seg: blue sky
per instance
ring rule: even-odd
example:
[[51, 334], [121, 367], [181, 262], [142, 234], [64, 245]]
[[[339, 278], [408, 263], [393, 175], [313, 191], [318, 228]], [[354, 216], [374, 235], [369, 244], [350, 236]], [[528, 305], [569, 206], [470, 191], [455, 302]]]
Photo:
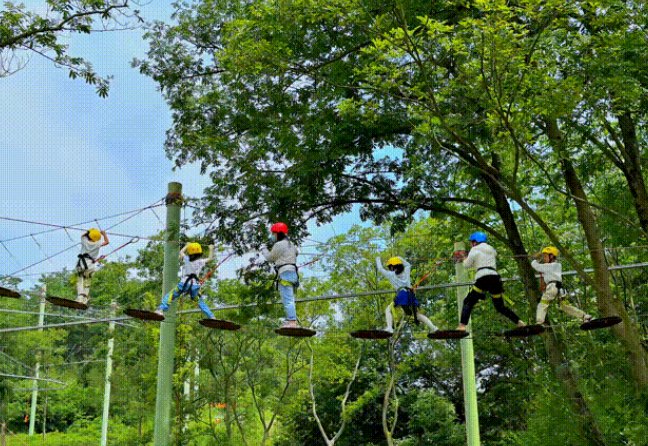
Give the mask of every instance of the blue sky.
[[[69, 225], [145, 207], [161, 199], [166, 193], [168, 181], [182, 182], [185, 195], [199, 197], [208, 183], [208, 177], [200, 177], [197, 166], [189, 166], [174, 172], [172, 162], [166, 158], [163, 147], [166, 131], [171, 125], [170, 113], [153, 81], [129, 66], [132, 58], [143, 58], [147, 49], [141, 30], [100, 33], [89, 36], [67, 36], [71, 55], [87, 58], [101, 76], [114, 75], [108, 98], [100, 98], [93, 87], [80, 80], [70, 80], [66, 70], [54, 67], [51, 62], [34, 55], [23, 70], [0, 80], [0, 174], [4, 179], [5, 189], [0, 206], [0, 216], [61, 225]], [[74, 244], [63, 230], [4, 243], [11, 255], [1, 246], [0, 274], [12, 273]], [[113, 230], [121, 233], [146, 236], [158, 232], [163, 226], [152, 212], [147, 211]], [[28, 288], [37, 278], [33, 274], [73, 267], [78, 249], [72, 250], [25, 271], [23, 288]], [[1, 221], [0, 237], [2, 241], [43, 231], [48, 227]], [[322, 241], [346, 231], [358, 219], [354, 214], [321, 228], [313, 228], [313, 238]], [[170, 5], [154, 1], [140, 8], [146, 20], [167, 20], [171, 13]], [[44, 2], [33, 0], [26, 2], [28, 8], [42, 9]], [[115, 248], [129, 239], [113, 237], [110, 248]], [[225, 274], [242, 261], [237, 259], [229, 262]], [[104, 227], [117, 223], [119, 218], [100, 222]], [[120, 253], [135, 254], [135, 247], [128, 247]], [[162, 207], [155, 210], [163, 222], [165, 215]], [[77, 241], [81, 232], [71, 232], [73, 238]]]

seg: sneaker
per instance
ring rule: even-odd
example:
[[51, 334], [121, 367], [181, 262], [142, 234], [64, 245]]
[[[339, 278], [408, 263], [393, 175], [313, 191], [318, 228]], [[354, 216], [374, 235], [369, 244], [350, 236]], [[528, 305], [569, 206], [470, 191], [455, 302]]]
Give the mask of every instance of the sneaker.
[[162, 316], [164, 316], [164, 312], [160, 309], [156, 309], [158, 310], [154, 311], [155, 314]]
[[85, 305], [88, 303], [88, 296], [83, 294], [79, 294], [76, 300], [76, 302], [77, 302], [81, 303]]
[[296, 320], [290, 320], [290, 321], [286, 321], [282, 327], [283, 328], [297, 328], [299, 327]]
[[393, 334], [393, 328], [389, 327], [386, 327], [383, 331]]
[[591, 315], [586, 315], [584, 316], [583, 317], [583, 323], [587, 323], [591, 321], [593, 319]]

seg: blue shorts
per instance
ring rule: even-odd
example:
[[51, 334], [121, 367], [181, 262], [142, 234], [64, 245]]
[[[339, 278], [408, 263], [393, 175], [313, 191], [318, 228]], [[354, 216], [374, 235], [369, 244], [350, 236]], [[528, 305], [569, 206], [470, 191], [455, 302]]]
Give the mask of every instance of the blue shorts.
[[418, 307], [419, 303], [414, 294], [413, 290], [404, 289], [400, 289], [402, 290], [398, 291], [394, 300], [394, 304], [397, 306], [413, 306]]

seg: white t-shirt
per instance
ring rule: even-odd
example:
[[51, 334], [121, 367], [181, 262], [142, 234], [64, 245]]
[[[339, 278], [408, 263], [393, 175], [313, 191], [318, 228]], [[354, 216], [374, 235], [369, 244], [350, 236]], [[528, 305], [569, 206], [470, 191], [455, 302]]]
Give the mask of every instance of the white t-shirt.
[[545, 263], [540, 263], [536, 260], [532, 260], [531, 266], [537, 271], [543, 274], [543, 279], [546, 284], [553, 281], [562, 281], [562, 267], [561, 263], [557, 262]]
[[275, 266], [279, 266], [278, 274], [288, 271], [296, 271], [295, 265], [297, 260], [298, 250], [294, 244], [288, 240], [284, 239], [275, 243], [270, 251], [264, 247], [261, 252], [261, 253], [267, 261], [272, 262]]
[[202, 258], [193, 261], [193, 262], [189, 260], [189, 256], [183, 256], [182, 277], [182, 281], [186, 281], [188, 277], [193, 274], [200, 279], [200, 273], [207, 263], [207, 260]]
[[403, 262], [404, 269], [401, 274], [396, 274], [396, 272], [384, 269], [380, 258], [376, 258], [376, 265], [378, 270], [383, 276], [389, 280], [391, 284], [395, 289], [406, 288], [411, 288], [411, 281], [410, 277], [411, 265], [404, 259], [400, 257], [396, 257]]
[[[486, 243], [481, 243], [471, 248], [467, 257], [463, 262], [465, 267], [477, 270], [475, 277], [476, 280], [484, 276], [491, 275], [497, 275], [498, 273], [496, 269], [496, 259], [497, 253], [495, 249]], [[480, 269], [482, 268], [488, 268], [486, 269]]]
[[95, 262], [99, 256], [100, 249], [103, 245], [103, 240], [99, 239], [98, 241], [94, 242], [85, 236], [82, 236], [81, 241], [81, 245], [80, 255], [89, 254]]

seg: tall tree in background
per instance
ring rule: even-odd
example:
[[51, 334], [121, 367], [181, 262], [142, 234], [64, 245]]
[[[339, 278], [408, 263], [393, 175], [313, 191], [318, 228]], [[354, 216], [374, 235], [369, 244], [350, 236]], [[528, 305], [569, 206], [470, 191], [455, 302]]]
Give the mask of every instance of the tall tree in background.
[[[445, 212], [489, 228], [494, 210], [505, 226], [510, 247], [520, 257], [529, 288], [534, 283], [507, 199], [516, 201], [535, 221], [595, 290], [602, 315], [620, 314], [626, 322], [613, 330], [628, 350], [636, 383], [642, 388], [648, 387], [648, 363], [636, 329], [612, 292], [598, 232], [586, 208], [596, 204], [576, 190], [583, 181], [566, 170], [579, 157], [576, 145], [560, 151], [546, 117], [573, 115], [585, 105], [612, 101], [585, 94], [587, 71], [575, 78], [567, 75], [563, 54], [576, 51], [588, 41], [612, 52], [620, 39], [604, 40], [609, 29], [619, 36], [629, 25], [614, 14], [615, 23], [603, 24], [607, 8], [622, 9], [637, 23], [644, 12], [642, 7], [618, 1], [580, 2], [527, 2], [519, 6], [500, 1], [465, 6], [460, 2], [365, 2], [348, 0], [325, 4], [284, 2], [246, 4], [224, 3], [218, 8], [180, 10], [175, 28], [159, 24], [152, 37], [150, 61], [139, 63], [141, 70], [157, 79], [175, 113], [166, 149], [178, 164], [199, 160], [215, 182], [207, 191], [205, 215], [224, 223], [218, 236], [230, 242], [254, 243], [260, 231], [252, 226], [277, 217], [297, 221], [314, 217], [322, 223], [360, 203], [362, 216], [379, 222], [388, 216], [406, 222], [417, 209]], [[584, 271], [584, 265], [572, 256], [540, 207], [529, 204], [535, 190], [556, 185], [553, 175], [541, 176], [552, 166], [561, 166], [566, 189], [557, 188], [572, 201], [588, 240], [595, 275], [592, 280]], [[403, 148], [395, 159], [385, 154], [388, 147]], [[642, 42], [630, 39], [635, 52]]]
[[51, 61], [55, 66], [68, 69], [70, 78], [82, 78], [86, 83], [96, 86], [98, 95], [104, 98], [108, 93], [110, 77], [102, 77], [96, 73], [89, 61], [79, 57], [73, 57], [68, 53], [69, 45], [62, 42], [62, 37], [71, 34], [88, 34], [96, 32], [115, 31], [132, 29], [140, 24], [139, 12], [131, 7], [128, 1], [112, 0], [46, 0], [44, 4], [45, 12], [37, 13], [26, 8], [24, 4], [17, 4], [8, 1], [4, 3], [4, 9], [0, 10], [0, 78], [6, 77], [24, 68], [32, 55], [38, 55]]

